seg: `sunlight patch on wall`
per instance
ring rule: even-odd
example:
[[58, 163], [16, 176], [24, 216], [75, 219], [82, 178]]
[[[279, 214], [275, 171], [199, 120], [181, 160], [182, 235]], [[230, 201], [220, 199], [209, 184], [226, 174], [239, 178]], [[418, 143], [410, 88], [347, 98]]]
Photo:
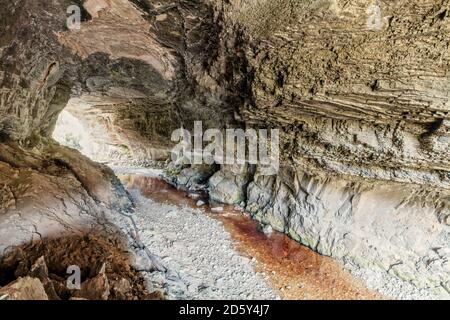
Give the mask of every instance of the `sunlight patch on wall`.
[[53, 138], [62, 145], [78, 150], [85, 155], [89, 156], [93, 154], [93, 142], [86, 129], [80, 121], [69, 112], [65, 110], [63, 110], [60, 115], [57, 122], [55, 129], [53, 133]]

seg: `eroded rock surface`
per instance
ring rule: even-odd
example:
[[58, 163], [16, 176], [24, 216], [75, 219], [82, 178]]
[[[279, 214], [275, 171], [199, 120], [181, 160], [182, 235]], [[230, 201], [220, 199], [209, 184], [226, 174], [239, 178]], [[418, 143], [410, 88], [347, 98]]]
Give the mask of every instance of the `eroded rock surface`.
[[27, 277], [25, 278], [20, 278], [14, 282], [5, 287], [0, 289], [0, 296], [5, 300], [48, 300], [48, 297], [40, 280], [36, 278]]
[[[450, 205], [449, 60], [449, 2], [432, 0], [380, 2], [374, 12], [372, 0], [307, 0], [230, 0], [161, 1], [91, 0], [78, 2], [84, 9], [80, 31], [64, 28], [69, 1], [0, 0], [2, 19], [0, 23], [0, 137], [5, 143], [1, 145], [0, 172], [1, 219], [5, 220], [5, 241], [12, 239], [10, 231], [17, 219], [28, 219], [23, 232], [13, 235], [24, 241], [42, 234], [36, 223], [26, 217], [29, 211], [49, 221], [71, 219], [77, 225], [90, 225], [105, 208], [130, 204], [105, 168], [87, 162], [78, 154], [53, 146], [49, 139], [62, 108], [85, 124], [95, 147], [91, 157], [101, 161], [163, 160], [171, 146], [170, 133], [181, 126], [191, 129], [194, 120], [202, 120], [205, 127], [223, 128], [229, 126], [277, 128], [281, 130], [281, 157], [283, 169], [274, 177], [224, 168], [209, 180], [210, 196], [227, 203], [245, 202], [247, 209], [264, 222], [325, 254], [362, 266], [379, 269], [418, 286], [444, 294], [449, 292]], [[189, 185], [189, 170], [179, 177]], [[73, 209], [76, 214], [66, 218], [63, 213]]]
[[26, 150], [14, 143], [1, 143], [0, 166], [1, 170], [0, 179], [1, 192], [0, 215], [0, 255], [8, 247], [22, 244], [45, 237], [88, 232], [94, 230], [111, 228], [111, 224], [106, 217], [120, 210], [127, 211], [132, 207], [132, 203], [118, 180], [110, 169], [97, 164], [86, 158], [76, 151], [52, 144], [44, 146], [41, 150]]
[[[164, 297], [161, 293], [157, 292], [150, 293], [146, 287], [144, 278], [134, 269], [129, 265], [134, 256], [127, 248], [126, 244], [116, 235], [97, 233], [82, 236], [69, 236], [53, 239], [47, 239], [15, 248], [6, 254], [0, 261], [0, 285], [6, 285], [0, 289], [0, 297], [4, 296], [9, 300], [70, 300], [74, 299], [89, 300], [110, 300], [163, 299]], [[74, 269], [68, 269], [74, 266], [80, 269], [80, 283], [74, 282]]]
[[169, 138], [174, 130], [183, 127], [192, 128], [194, 120], [202, 120], [207, 126], [214, 127], [235, 123], [234, 112], [246, 97], [247, 80], [241, 69], [244, 62], [237, 56], [218, 53], [230, 46], [219, 35], [222, 25], [221, 16], [205, 1], [184, 1], [178, 2], [164, 1], [157, 3], [150, 1], [92, 1], [85, 2], [84, 6], [91, 16], [91, 20], [84, 23], [79, 31], [65, 31], [58, 34], [59, 43], [84, 61], [76, 86], [66, 110], [86, 124], [86, 128], [94, 139], [96, 150], [90, 154], [95, 160], [122, 163], [167, 159], [172, 143]]

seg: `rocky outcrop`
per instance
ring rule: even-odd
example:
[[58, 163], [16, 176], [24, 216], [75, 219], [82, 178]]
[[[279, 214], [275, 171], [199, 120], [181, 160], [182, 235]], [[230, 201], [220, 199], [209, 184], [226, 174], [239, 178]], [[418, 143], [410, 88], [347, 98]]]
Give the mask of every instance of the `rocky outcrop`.
[[[81, 28], [72, 30], [66, 29], [67, 8], [73, 3], [63, 0], [53, 4], [22, 0], [18, 3], [2, 3], [2, 16], [15, 16], [19, 22], [15, 23], [6, 19], [0, 35], [1, 58], [0, 77], [1, 84], [0, 129], [3, 135], [13, 140], [19, 140], [31, 145], [41, 137], [51, 136], [59, 114], [63, 108], [84, 123], [95, 144], [90, 155], [100, 161], [111, 160], [159, 160], [167, 158], [172, 131], [182, 126], [190, 128], [195, 120], [202, 120], [211, 127], [222, 127], [235, 122], [234, 111], [246, 96], [247, 79], [242, 72], [243, 58], [224, 52], [235, 48], [219, 37], [223, 19], [204, 1], [184, 1], [174, 4], [170, 1], [162, 1], [156, 4], [145, 1], [118, 0], [114, 1], [97, 0], [81, 1], [78, 6], [83, 9]], [[33, 55], [28, 54], [31, 47], [37, 52]], [[230, 31], [231, 38], [239, 37]]]
[[54, 145], [50, 137], [63, 107], [83, 124], [92, 141], [91, 157], [99, 161], [165, 160], [172, 144], [169, 140], [172, 130], [181, 127], [192, 129], [194, 120], [203, 122], [203, 128], [224, 128], [231, 126], [280, 129], [282, 169], [277, 176], [268, 177], [247, 168], [242, 171], [227, 167], [218, 172], [205, 170], [197, 179], [189, 179], [198, 172], [185, 167], [178, 179], [188, 187], [209, 181], [209, 192], [213, 199], [235, 204], [246, 203], [247, 210], [264, 222], [323, 253], [363, 266], [383, 270], [418, 286], [445, 293], [449, 291], [448, 249], [450, 245], [449, 206], [450, 197], [449, 52], [449, 2], [396, 0], [388, 4], [366, 0], [345, 1], [337, 0], [221, 0], [169, 1], [88, 0], [78, 2], [84, 9], [80, 31], [64, 28], [69, 1], [1, 1], [0, 48], [0, 136], [2, 141], [0, 158], [1, 218], [5, 220], [5, 243], [13, 239], [7, 232], [17, 219], [36, 214], [39, 221], [32, 220], [18, 236], [24, 241], [42, 233], [41, 218], [62, 225], [60, 212], [78, 212], [70, 216], [79, 226], [78, 216], [89, 225], [102, 211], [132, 205], [106, 168], [87, 161], [79, 154]]
[[[151, 293], [146, 289], [144, 277], [129, 265], [133, 257], [118, 235], [107, 235], [99, 233], [92, 233], [84, 236], [69, 236], [43, 240], [17, 247], [0, 259], [0, 287], [0, 299], [13, 300], [111, 300], [162, 299], [165, 297], [158, 292]], [[79, 274], [75, 268], [79, 268]]]
[[210, 194], [213, 199], [235, 204], [245, 198], [247, 210], [261, 221], [289, 234], [295, 239], [323, 253], [365, 268], [381, 270], [415, 285], [448, 296], [450, 230], [447, 218], [450, 209], [450, 149], [448, 92], [447, 88], [449, 65], [448, 42], [443, 36], [449, 29], [447, 2], [423, 1], [419, 4], [400, 0], [388, 5], [369, 1], [249, 1], [216, 2], [218, 10], [222, 10], [225, 22], [240, 29], [246, 42], [245, 53], [251, 79], [251, 98], [240, 107], [239, 114], [247, 126], [277, 128], [281, 130], [281, 155], [284, 167], [277, 176], [269, 177], [259, 174], [247, 176], [225, 167], [213, 176], [209, 183]]
[[[246, 58], [252, 70], [252, 102], [240, 107], [240, 114], [248, 126], [281, 128], [281, 151], [284, 167], [276, 177], [266, 177], [256, 173], [246, 191], [247, 208], [255, 217], [324, 254], [352, 261], [357, 265], [384, 270], [404, 280], [448, 295], [450, 230], [447, 218], [450, 209], [450, 148], [448, 91], [450, 60], [448, 43], [444, 35], [449, 31], [448, 2], [424, 1], [419, 3], [399, 0], [389, 4], [367, 1], [244, 1], [219, 2], [227, 20], [242, 28], [247, 42]], [[228, 198], [235, 195], [235, 187], [228, 187], [228, 194]], [[227, 176], [231, 173], [225, 168], [219, 176]], [[232, 175], [228, 183], [233, 184], [237, 177]]]

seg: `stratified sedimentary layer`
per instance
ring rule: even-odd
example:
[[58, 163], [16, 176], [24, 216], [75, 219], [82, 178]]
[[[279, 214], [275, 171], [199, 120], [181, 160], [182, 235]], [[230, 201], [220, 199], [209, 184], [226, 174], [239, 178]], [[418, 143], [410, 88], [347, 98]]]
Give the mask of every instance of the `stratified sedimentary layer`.
[[[65, 26], [69, 1], [61, 0], [51, 2], [31, 0], [0, 1], [0, 46], [0, 138], [24, 154], [47, 160], [50, 137], [60, 112], [64, 109], [83, 122], [99, 148], [91, 155], [101, 161], [116, 160], [163, 159], [171, 147], [170, 133], [178, 127], [192, 128], [194, 120], [203, 120], [204, 128], [233, 126], [278, 128], [281, 132], [281, 159], [283, 168], [276, 177], [262, 177], [254, 167], [235, 171], [225, 166], [210, 179], [210, 193], [214, 199], [234, 203], [244, 203], [256, 217], [323, 253], [389, 272], [416, 285], [445, 293], [449, 291], [448, 249], [450, 245], [449, 207], [450, 191], [450, 103], [449, 1], [418, 1], [396, 0], [389, 3], [364, 0], [233, 0], [157, 1], [97, 0], [79, 1], [83, 8], [81, 30], [68, 30]], [[4, 165], [5, 204], [13, 202], [9, 186], [21, 183], [22, 172]], [[28, 161], [20, 168], [47, 174], [45, 163], [40, 160], [37, 168]], [[65, 159], [63, 174], [80, 161], [81, 154]], [[42, 182], [33, 180], [30, 184], [36, 189]], [[110, 182], [108, 175], [97, 178]]]
[[246, 200], [246, 208], [257, 218], [322, 253], [374, 269], [380, 269], [404, 280], [443, 294], [448, 294], [450, 231], [448, 220], [450, 209], [450, 155], [448, 74], [450, 54], [445, 36], [449, 31], [448, 2], [423, 1], [419, 4], [408, 1], [395, 1], [389, 4], [379, 3], [380, 25], [371, 25], [372, 1], [231, 1], [221, 7], [228, 23], [238, 25], [246, 38], [246, 57], [252, 72], [252, 101], [240, 107], [240, 115], [248, 126], [277, 128], [281, 130], [281, 156], [284, 167], [276, 177], [249, 174], [249, 170], [224, 167], [209, 180], [210, 196], [215, 200], [238, 204]]

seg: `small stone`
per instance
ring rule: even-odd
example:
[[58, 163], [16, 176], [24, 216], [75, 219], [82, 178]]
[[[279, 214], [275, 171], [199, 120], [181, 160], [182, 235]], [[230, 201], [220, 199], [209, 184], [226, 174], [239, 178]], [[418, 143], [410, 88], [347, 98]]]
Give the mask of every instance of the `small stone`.
[[201, 195], [198, 193], [192, 192], [194, 193], [189, 193], [188, 195], [191, 199], [196, 200], [200, 199]]
[[142, 272], [151, 272], [155, 270], [155, 268], [152, 262], [146, 254], [145, 251], [141, 250], [142, 251], [137, 252], [132, 259], [132, 263], [131, 264], [133, 268], [137, 271]]
[[196, 205], [199, 207], [201, 207], [205, 205], [206, 203], [204, 201], [200, 200], [198, 201], [197, 201]]
[[444, 223], [448, 226], [450, 226], [450, 215], [449, 215], [444, 219]]
[[214, 207], [210, 209], [212, 210], [210, 211], [217, 213], [223, 212], [224, 210], [224, 208], [222, 207]]
[[264, 234], [269, 236], [270, 235], [273, 233], [273, 229], [272, 226], [268, 225], [266, 225], [265, 227], [264, 225], [263, 232]]
[[188, 289], [189, 293], [193, 294], [197, 294], [198, 292], [198, 290], [199, 286], [195, 284], [190, 284], [188, 287]]
[[156, 20], [157, 22], [161, 22], [166, 20], [168, 16], [168, 15], [164, 13], [156, 16]]

